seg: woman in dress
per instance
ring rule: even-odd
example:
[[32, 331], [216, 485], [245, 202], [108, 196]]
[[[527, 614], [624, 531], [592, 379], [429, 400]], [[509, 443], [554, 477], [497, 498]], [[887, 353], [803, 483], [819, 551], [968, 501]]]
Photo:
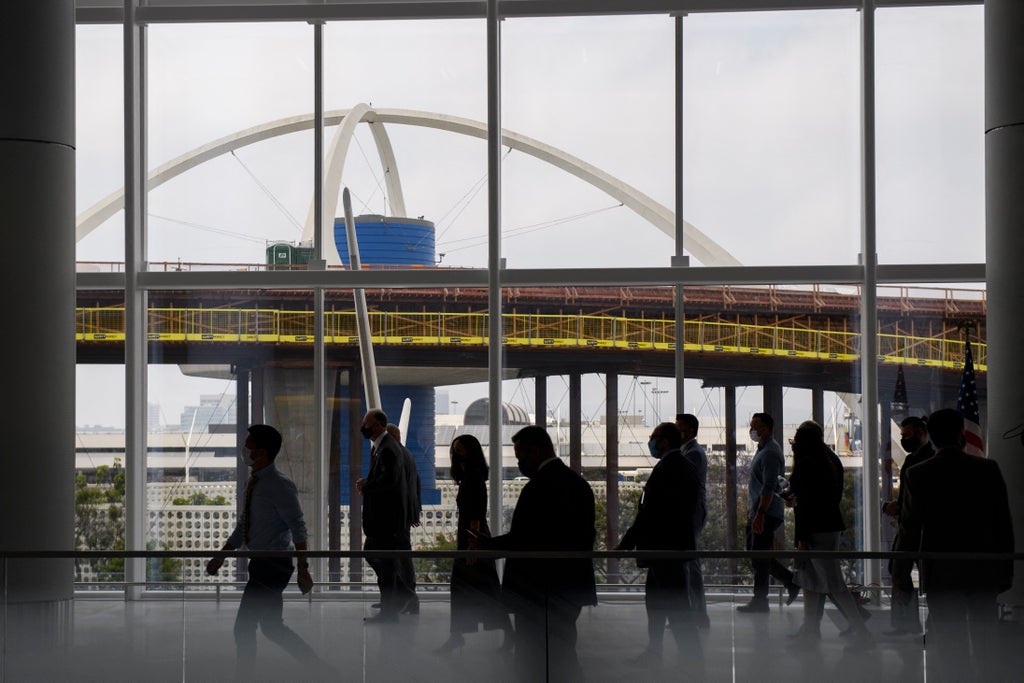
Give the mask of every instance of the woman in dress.
[[[784, 494], [788, 506], [795, 509], [795, 537], [798, 550], [834, 551], [839, 549], [840, 534], [845, 528], [840, 508], [844, 488], [843, 467], [838, 457], [824, 442], [822, 427], [815, 422], [807, 421], [799, 426], [792, 442], [794, 465], [790, 478], [790, 488]], [[795, 582], [804, 590], [804, 623], [795, 635], [803, 641], [816, 641], [820, 639], [820, 623], [826, 594], [831, 596], [850, 623], [850, 634], [863, 644], [870, 643], [871, 636], [849, 590], [838, 559], [811, 559], [797, 558]]]
[[[450, 638], [434, 652], [447, 655], [465, 643], [464, 634], [477, 632], [481, 624], [485, 630], [503, 629], [505, 633], [502, 649], [507, 651], [512, 646], [511, 621], [500, 600], [500, 585], [494, 559], [458, 558], [453, 561], [450, 589]], [[473, 539], [491, 536], [486, 520], [488, 468], [480, 442], [472, 435], [460, 435], [453, 440], [450, 447], [452, 478], [459, 486], [456, 500], [458, 513], [457, 550], [468, 550]]]

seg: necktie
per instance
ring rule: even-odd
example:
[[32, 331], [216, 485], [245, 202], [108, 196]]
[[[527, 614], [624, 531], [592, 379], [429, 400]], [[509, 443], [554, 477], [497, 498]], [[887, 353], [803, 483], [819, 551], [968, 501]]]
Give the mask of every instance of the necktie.
[[249, 539], [250, 517], [252, 494], [255, 483], [258, 479], [255, 475], [251, 475], [247, 482], [244, 494], [244, 502], [242, 514], [242, 534], [243, 544], [248, 545]]
[[370, 462], [369, 469], [372, 470], [375, 464], [376, 454], [376, 447], [372, 445], [370, 455]]

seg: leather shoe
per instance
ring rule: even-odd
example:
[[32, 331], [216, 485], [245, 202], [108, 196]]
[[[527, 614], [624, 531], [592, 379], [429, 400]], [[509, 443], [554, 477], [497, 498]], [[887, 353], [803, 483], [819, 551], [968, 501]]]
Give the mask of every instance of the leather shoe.
[[753, 600], [744, 605], [741, 605], [736, 608], [737, 612], [744, 613], [766, 613], [770, 611], [769, 605], [767, 600]]
[[420, 610], [419, 601], [417, 598], [410, 598], [406, 603], [401, 610], [401, 614], [418, 615]]
[[788, 593], [787, 598], [785, 603], [787, 606], [792, 604], [796, 599], [801, 589], [799, 585], [792, 583], [788, 588]]

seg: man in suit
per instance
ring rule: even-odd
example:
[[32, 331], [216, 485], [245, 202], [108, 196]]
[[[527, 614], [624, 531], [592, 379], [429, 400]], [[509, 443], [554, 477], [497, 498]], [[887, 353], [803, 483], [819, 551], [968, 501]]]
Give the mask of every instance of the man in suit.
[[[363, 499], [362, 523], [365, 535], [364, 550], [400, 550], [405, 545], [408, 534], [406, 503], [406, 477], [402, 446], [385, 431], [389, 420], [383, 411], [375, 409], [367, 412], [361, 426], [361, 434], [372, 442], [370, 465], [367, 477], [357, 480], [357, 488]], [[368, 562], [375, 572], [381, 595], [381, 608], [378, 615], [365, 619], [369, 623], [397, 622], [400, 612], [415, 596], [400, 578], [400, 563], [395, 558], [368, 558]]]
[[[618, 545], [622, 550], [696, 550], [695, 530], [702, 515], [699, 477], [697, 471], [682, 454], [683, 436], [674, 423], [658, 424], [652, 431], [648, 445], [652, 457], [658, 460], [645, 485], [635, 520]], [[690, 671], [702, 665], [701, 649], [695, 626], [695, 612], [697, 607], [690, 598], [688, 565], [692, 561], [673, 559], [651, 559], [637, 562], [647, 568], [645, 604], [647, 610], [649, 642], [647, 648], [634, 662], [646, 666], [661, 666], [665, 625], [667, 619], [677, 644], [677, 649]]]
[[[510, 558], [506, 561], [502, 584], [504, 600], [515, 617], [515, 671], [520, 680], [582, 681], [582, 673], [576, 653], [576, 622], [583, 606], [596, 604], [596, 586], [592, 558], [538, 559]], [[481, 545], [487, 549], [552, 551], [592, 551], [596, 535], [594, 496], [591, 487], [580, 475], [566, 466], [556, 455], [549, 434], [540, 426], [528, 426], [517, 432], [512, 439], [519, 468], [530, 480], [522, 489], [507, 534], [484, 540]]]
[[1013, 678], [996, 669], [1000, 663], [997, 595], [1012, 586], [1013, 560], [974, 560], [969, 556], [976, 553], [1014, 553], [1014, 535], [1006, 485], [997, 462], [964, 453], [964, 419], [955, 410], [943, 409], [932, 414], [928, 421], [928, 433], [937, 453], [932, 458], [907, 469], [898, 547], [900, 551], [946, 552], [963, 553], [966, 559], [923, 559], [921, 570], [922, 591], [926, 593], [929, 613], [927, 622], [930, 677], [952, 680], [992, 680]]
[[[420, 522], [422, 506], [421, 501], [421, 485], [415, 459], [407, 447], [403, 443], [400, 429], [396, 424], [389, 423], [386, 428], [388, 433], [401, 447], [405, 472], [405, 488], [406, 533], [402, 549], [411, 551], [411, 528], [420, 526]], [[407, 557], [400, 560], [400, 577], [412, 596], [403, 609], [403, 613], [419, 614], [419, 600], [415, 593], [416, 585], [416, 572], [412, 557]]]
[[[700, 535], [707, 521], [706, 479], [708, 466], [706, 453], [697, 440], [700, 420], [690, 413], [676, 414], [675, 424], [682, 436], [683, 444], [681, 449], [682, 455], [695, 468], [700, 487], [699, 513], [694, 519], [694, 535], [699, 545]], [[698, 628], [710, 628], [710, 620], [707, 610], [701, 565], [699, 559], [687, 562], [687, 582], [691, 605]]]
[[[900, 469], [899, 480], [899, 490], [896, 500], [885, 503], [882, 509], [884, 514], [891, 516], [899, 526], [906, 488], [906, 473], [914, 466], [932, 457], [935, 451], [928, 438], [926, 418], [912, 416], [904, 419], [900, 425], [900, 444], [907, 455]], [[905, 563], [901, 565], [890, 563], [889, 569], [892, 576], [892, 584], [897, 587], [894, 596], [890, 617], [892, 629], [885, 635], [894, 636], [906, 634], [919, 634], [922, 630], [918, 611], [919, 603], [911, 575], [912, 565]], [[899, 544], [898, 533], [891, 546], [896, 550]]]

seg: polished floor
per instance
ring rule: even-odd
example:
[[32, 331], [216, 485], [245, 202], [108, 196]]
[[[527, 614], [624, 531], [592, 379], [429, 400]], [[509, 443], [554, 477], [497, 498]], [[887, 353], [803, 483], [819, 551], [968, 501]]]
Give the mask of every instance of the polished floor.
[[[786, 636], [799, 628], [803, 617], [800, 602], [786, 608], [774, 602], [768, 614], [738, 614], [731, 598], [712, 599], [710, 606], [711, 628], [700, 633], [705, 662], [703, 675], [698, 675], [691, 662], [679, 661], [668, 633], [662, 666], [639, 666], [631, 661], [647, 644], [645, 608], [639, 595], [627, 597], [610, 597], [580, 615], [578, 651], [587, 681], [713, 680], [717, 681], [924, 681], [927, 652], [922, 637], [887, 638], [888, 613], [879, 608], [868, 622], [876, 641], [869, 647], [855, 645], [837, 635], [845, 623], [831, 607], [823, 622], [821, 645], [807, 647]], [[11, 637], [3, 645], [2, 681], [222, 681], [235, 679], [235, 655], [232, 631], [238, 600], [188, 596], [186, 600], [170, 598], [127, 602], [114, 598], [81, 598], [74, 600], [73, 640], [61, 649], [14, 645]], [[465, 647], [445, 657], [433, 653], [449, 633], [446, 594], [424, 595], [419, 616], [404, 616], [398, 624], [368, 625], [362, 619], [374, 613], [371, 594], [364, 599], [317, 598], [311, 601], [292, 596], [285, 603], [285, 621], [323, 661], [295, 661], [260, 634], [255, 674], [246, 680], [281, 681], [331, 680], [342, 681], [510, 681], [510, 664], [499, 652], [501, 632], [484, 632], [468, 637]], [[14, 635], [18, 626], [7, 619], [5, 633]]]

